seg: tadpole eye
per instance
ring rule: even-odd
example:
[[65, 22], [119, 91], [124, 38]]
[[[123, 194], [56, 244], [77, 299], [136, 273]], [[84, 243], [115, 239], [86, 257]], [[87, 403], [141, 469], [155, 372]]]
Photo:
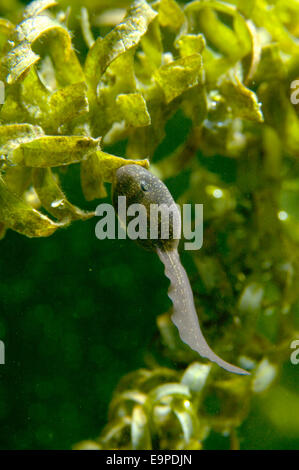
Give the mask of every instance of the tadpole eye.
[[143, 191], [145, 192], [149, 190], [149, 186], [146, 182], [142, 180], [140, 183], [140, 186], [142, 190]]

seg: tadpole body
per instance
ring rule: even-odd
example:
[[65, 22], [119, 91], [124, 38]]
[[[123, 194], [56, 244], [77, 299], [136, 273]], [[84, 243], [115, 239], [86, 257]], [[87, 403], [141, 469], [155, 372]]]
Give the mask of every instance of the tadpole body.
[[[200, 327], [190, 283], [185, 270], [181, 263], [178, 251], [179, 237], [181, 230], [181, 219], [180, 212], [165, 184], [150, 172], [139, 165], [132, 165], [121, 166], [116, 172], [113, 190], [113, 203], [117, 212], [118, 207], [118, 196], [126, 196], [127, 207], [133, 204], [140, 204], [145, 207], [147, 216], [147, 238], [137, 240], [144, 248], [156, 251], [165, 268], [165, 275], [171, 280], [168, 294], [173, 304], [173, 312], [171, 319], [178, 329], [180, 337], [188, 346], [204, 357], [230, 372], [247, 376], [248, 372], [225, 361], [215, 354], [206, 341]], [[163, 238], [163, 217], [157, 216], [154, 223], [158, 224], [158, 238], [150, 239], [150, 223], [154, 222], [150, 217], [150, 208], [155, 204], [165, 209], [171, 208], [169, 220], [169, 238]]]

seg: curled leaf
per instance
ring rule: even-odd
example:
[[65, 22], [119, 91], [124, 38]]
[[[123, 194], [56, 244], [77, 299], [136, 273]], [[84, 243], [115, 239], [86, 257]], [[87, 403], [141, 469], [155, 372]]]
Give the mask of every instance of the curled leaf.
[[198, 363], [193, 363], [186, 369], [182, 377], [181, 382], [186, 385], [187, 385], [189, 389], [193, 392], [200, 392], [205, 385], [209, 374], [211, 369], [211, 365], [202, 364]]
[[7, 54], [3, 62], [3, 68], [9, 72], [6, 75], [6, 82], [10, 85], [14, 83], [23, 77], [35, 63], [39, 60], [39, 56], [33, 52], [30, 45], [27, 41], [24, 41]]
[[148, 419], [144, 410], [142, 406], [136, 405], [133, 410], [132, 417], [131, 432], [132, 448], [135, 450], [148, 450], [152, 449], [151, 436]]
[[81, 27], [84, 39], [86, 44], [87, 44], [88, 48], [92, 47], [95, 41], [91, 30], [88, 12], [86, 8], [82, 6], [81, 10], [81, 14], [80, 17]]
[[46, 35], [47, 47], [55, 66], [56, 77], [61, 86], [84, 81], [84, 75], [81, 66], [73, 48], [70, 35], [67, 29], [58, 22], [46, 15], [40, 15], [38, 16], [30, 17], [26, 19], [16, 27], [15, 34], [15, 40], [19, 42], [24, 42], [32, 46], [36, 40]]
[[153, 404], [154, 403], [159, 402], [172, 397], [190, 397], [190, 392], [187, 386], [183, 384], [175, 383], [169, 383], [167, 384], [158, 386], [150, 392], [149, 397], [149, 398]]
[[[124, 93], [136, 93], [136, 80], [134, 70], [134, 57], [132, 51], [129, 50], [115, 59], [107, 69], [99, 82], [97, 89], [97, 98], [95, 102], [89, 94], [89, 100], [91, 105], [92, 117], [92, 130], [95, 135], [101, 135], [103, 136], [119, 123], [122, 120], [116, 100], [118, 95]], [[125, 69], [126, 73], [122, 73]]]
[[28, 237], [44, 237], [52, 235], [60, 225], [55, 223], [47, 217], [33, 208], [18, 196], [10, 191], [1, 177], [0, 179], [0, 220], [6, 227], [14, 230]]
[[[175, 414], [180, 424], [181, 428], [183, 432], [184, 439], [187, 444], [189, 443], [193, 435], [195, 434], [194, 423], [193, 417], [189, 410], [184, 410], [182, 406], [175, 406], [174, 410], [174, 414]], [[191, 405], [190, 401], [186, 401], [186, 405], [187, 403]]]
[[254, 24], [251, 20], [247, 20], [246, 25], [247, 23], [249, 33], [251, 38], [252, 45], [251, 52], [251, 57], [246, 77], [245, 82], [245, 84], [250, 83], [250, 82], [253, 78], [258, 68], [260, 62], [262, 50], [261, 40]]
[[85, 64], [85, 72], [88, 82], [95, 88], [101, 76], [109, 65], [120, 55], [137, 45], [142, 37], [146, 32], [149, 25], [158, 14], [149, 6], [145, 0], [136, 0], [132, 4], [124, 21], [118, 25], [106, 36], [97, 40], [91, 48], [87, 56]]
[[25, 19], [31, 17], [37, 16], [38, 15], [45, 10], [53, 6], [57, 5], [57, 1], [55, 0], [35, 0], [37, 1], [33, 1], [27, 5], [25, 9], [24, 8], [23, 17]]
[[[237, 8], [233, 5], [216, 0], [211, 0], [203, 2], [197, 0], [187, 4], [185, 8], [185, 12], [188, 16], [192, 16], [198, 24], [206, 39], [212, 44], [213, 48], [232, 59], [237, 60], [243, 57], [249, 53], [251, 48], [251, 40], [245, 18], [239, 12]], [[228, 15], [232, 20], [232, 29], [221, 19], [220, 14]]]
[[[269, 2], [263, 0], [252, 2], [239, 2], [239, 10], [246, 15], [250, 16], [257, 27], [263, 28], [269, 32], [272, 38], [272, 40], [279, 44], [280, 49], [287, 54], [298, 54], [299, 46], [298, 38], [287, 29], [281, 20], [281, 17], [277, 10], [274, 6], [269, 8]], [[296, 19], [297, 3], [292, 14]], [[282, 4], [290, 2], [277, 2]]]
[[261, 108], [261, 103], [259, 103], [256, 94], [251, 90], [243, 85], [237, 77], [232, 81], [224, 80], [220, 88], [223, 95], [227, 100], [228, 105], [230, 106], [235, 117], [237, 117], [253, 121], [261, 122], [265, 121], [263, 115]]

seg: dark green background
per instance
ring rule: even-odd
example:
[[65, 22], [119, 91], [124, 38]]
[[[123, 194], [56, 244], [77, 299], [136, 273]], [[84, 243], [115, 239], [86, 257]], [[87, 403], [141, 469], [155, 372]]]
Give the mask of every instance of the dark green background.
[[[168, 283], [163, 274], [163, 267], [154, 253], [144, 251], [131, 241], [97, 240], [94, 233], [96, 218], [83, 223], [78, 222], [47, 239], [28, 239], [9, 230], [1, 244], [0, 271], [0, 339], [5, 342], [6, 364], [0, 367], [0, 449], [40, 449], [69, 448], [78, 441], [97, 436], [107, 421], [108, 406], [115, 386], [123, 375], [146, 365], [145, 358], [149, 351], [155, 351], [159, 356], [159, 336], [155, 319], [171, 305], [167, 295]], [[241, 427], [241, 447], [245, 449], [275, 449], [298, 448], [296, 440], [276, 431], [264, 416], [256, 396], [249, 417]], [[189, 124], [180, 114], [167, 125], [167, 137], [159, 148], [155, 158], [159, 159], [184, 140]], [[67, 173], [61, 175], [63, 188], [71, 201], [86, 209], [94, 209], [100, 201], [87, 205], [82, 196], [79, 178], [79, 169], [75, 164]], [[234, 162], [228, 158], [216, 157], [201, 160], [202, 165], [219, 174], [224, 181], [233, 183], [235, 172]], [[299, 369], [286, 363], [280, 381], [296, 391]], [[204, 447], [217, 449], [229, 447], [228, 438], [212, 433]], [[179, 178], [168, 182], [170, 188], [176, 198], [188, 180], [188, 171]], [[124, 145], [110, 150], [120, 156], [124, 156]], [[187, 268], [192, 265], [186, 254], [182, 260]]]

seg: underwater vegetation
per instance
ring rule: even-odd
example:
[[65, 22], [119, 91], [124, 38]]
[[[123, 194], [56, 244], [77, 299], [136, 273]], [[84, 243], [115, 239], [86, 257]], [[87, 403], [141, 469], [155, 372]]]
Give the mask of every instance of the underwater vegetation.
[[[0, 81], [3, 98], [0, 110], [0, 225], [2, 256], [0, 264], [0, 338], [6, 347], [6, 363], [0, 366], [0, 447], [11, 448], [175, 449], [299, 447], [299, 416], [298, 393], [299, 356], [295, 351], [299, 334], [299, 5], [297, 0], [176, 1], [38, 0], [26, 5], [16, 0], [0, 3]], [[98, 241], [94, 235], [95, 207], [101, 201], [111, 201], [111, 184], [118, 168], [133, 162], [149, 169], [167, 184], [178, 204], [204, 204], [204, 241], [202, 249], [180, 253], [192, 285], [196, 307], [205, 336], [219, 356], [250, 371], [250, 376], [236, 376], [203, 359], [182, 342], [171, 320], [171, 305], [167, 298], [167, 285], [160, 264], [131, 241]], [[8, 363], [10, 350], [14, 364]]]

